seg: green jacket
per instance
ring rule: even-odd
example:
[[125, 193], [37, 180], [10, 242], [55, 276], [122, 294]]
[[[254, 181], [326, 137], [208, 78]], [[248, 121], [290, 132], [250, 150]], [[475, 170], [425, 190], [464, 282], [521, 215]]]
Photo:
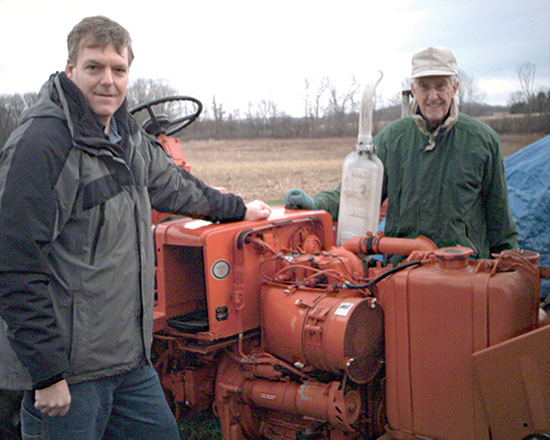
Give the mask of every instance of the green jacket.
[[[482, 258], [489, 257], [491, 253], [518, 247], [516, 226], [510, 210], [504, 164], [498, 136], [489, 126], [464, 114], [459, 114], [455, 106], [451, 114], [449, 123], [445, 123], [436, 133], [430, 133], [426, 128], [421, 115], [417, 114], [397, 120], [381, 131], [373, 141], [377, 148], [377, 153], [384, 165], [384, 181], [382, 199], [388, 198], [385, 233], [389, 236], [412, 238], [422, 235], [432, 239], [439, 247], [462, 245], [473, 248], [476, 256]], [[319, 193], [314, 198], [320, 208], [328, 210], [337, 219], [340, 188]]]

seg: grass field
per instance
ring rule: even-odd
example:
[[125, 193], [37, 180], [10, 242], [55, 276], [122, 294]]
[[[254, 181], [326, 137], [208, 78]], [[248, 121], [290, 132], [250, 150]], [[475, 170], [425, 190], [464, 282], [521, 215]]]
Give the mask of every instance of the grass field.
[[[286, 192], [293, 188], [300, 188], [312, 195], [322, 190], [333, 189], [340, 183], [343, 160], [355, 147], [356, 137], [343, 138], [311, 139], [280, 139], [183, 141], [183, 147], [186, 158], [191, 165], [191, 172], [212, 186], [224, 187], [229, 191], [240, 195], [247, 201], [258, 199], [274, 204], [280, 204]], [[505, 158], [544, 136], [537, 134], [515, 134], [500, 136]]]

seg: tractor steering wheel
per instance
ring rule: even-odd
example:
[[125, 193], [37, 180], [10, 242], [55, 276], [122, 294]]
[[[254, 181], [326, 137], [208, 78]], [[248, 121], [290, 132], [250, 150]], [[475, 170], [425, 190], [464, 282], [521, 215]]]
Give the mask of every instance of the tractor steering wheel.
[[[196, 120], [202, 111], [203, 107], [202, 103], [198, 100], [194, 98], [186, 96], [170, 96], [149, 101], [139, 105], [129, 110], [130, 114], [134, 115], [136, 113], [146, 109], [150, 117], [143, 123], [143, 127], [146, 132], [156, 137], [163, 133], [170, 137], [189, 125]], [[154, 106], [174, 101], [190, 102], [194, 104], [194, 111], [191, 113], [171, 121], [167, 115], [154, 113], [153, 106]]]

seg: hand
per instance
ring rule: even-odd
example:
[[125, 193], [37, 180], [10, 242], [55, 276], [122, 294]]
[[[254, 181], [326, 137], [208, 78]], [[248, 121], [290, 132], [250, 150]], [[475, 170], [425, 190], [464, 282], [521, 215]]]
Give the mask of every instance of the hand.
[[65, 416], [69, 410], [71, 402], [71, 395], [66, 380], [62, 380], [46, 388], [35, 390], [35, 407], [42, 412], [53, 417], [58, 415]]
[[317, 205], [313, 198], [306, 194], [303, 190], [299, 189], [292, 189], [287, 192], [284, 198], [284, 204], [285, 208], [294, 209], [308, 209], [312, 210], [317, 209]]
[[247, 209], [244, 220], [257, 220], [266, 218], [270, 215], [271, 211], [271, 207], [262, 201], [258, 200], [245, 204]]

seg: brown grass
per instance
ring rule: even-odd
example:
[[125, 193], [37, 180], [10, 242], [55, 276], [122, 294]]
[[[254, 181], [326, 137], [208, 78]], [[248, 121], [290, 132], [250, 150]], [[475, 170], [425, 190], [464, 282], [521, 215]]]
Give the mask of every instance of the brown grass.
[[523, 148], [540, 139], [546, 136], [540, 133], [527, 134], [523, 133], [524, 134], [504, 134], [500, 136], [504, 157], [507, 157]]
[[[343, 160], [355, 147], [356, 137], [343, 138], [313, 139], [288, 139], [230, 140], [184, 141], [183, 145], [185, 157], [191, 165], [191, 172], [212, 186], [224, 187], [229, 191], [240, 195], [247, 201], [260, 199], [273, 204], [281, 201], [288, 190], [294, 188], [300, 188], [312, 195], [322, 190], [333, 189], [340, 183]], [[500, 136], [505, 158], [544, 136], [539, 134], [509, 134]]]

